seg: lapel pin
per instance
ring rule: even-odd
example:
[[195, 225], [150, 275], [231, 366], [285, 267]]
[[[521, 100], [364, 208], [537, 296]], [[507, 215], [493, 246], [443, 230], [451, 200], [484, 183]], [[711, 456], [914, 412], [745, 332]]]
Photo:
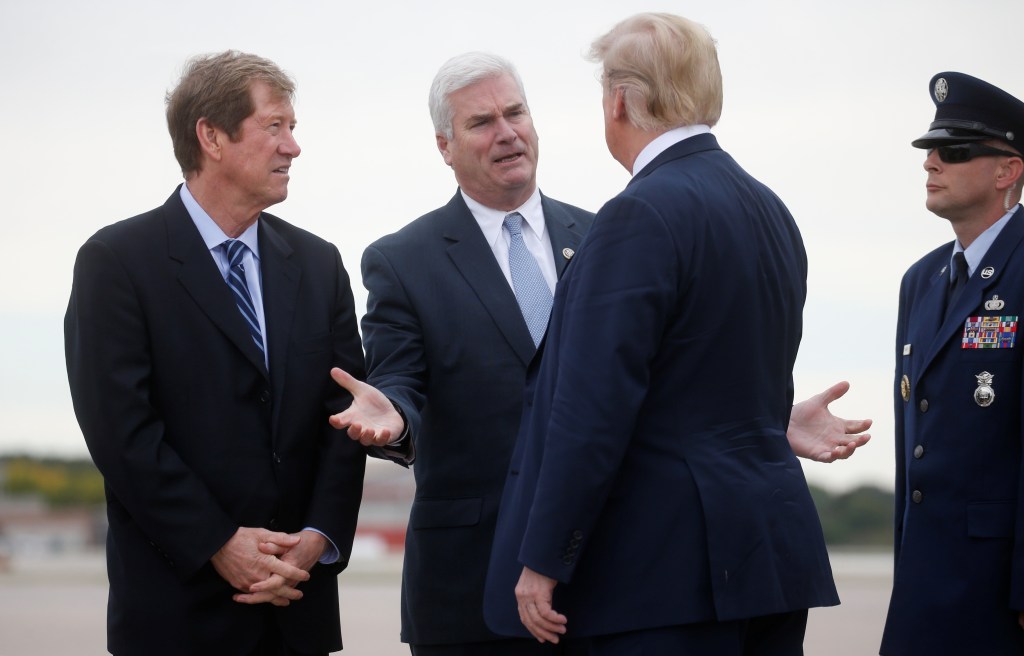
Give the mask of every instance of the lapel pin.
[[567, 247], [562, 249], [562, 253], [563, 257], [567, 260], [571, 260], [575, 253], [575, 251], [571, 248]]
[[911, 350], [912, 346], [908, 343], [903, 346], [903, 355], [906, 356], [911, 354]]
[[984, 308], [989, 311], [1002, 310], [1005, 305], [1004, 301], [1000, 299], [998, 295], [994, 295], [992, 298], [984, 303]]
[[989, 266], [984, 268], [981, 272], [981, 278], [986, 279], [990, 278], [994, 275], [995, 271], [994, 267]]
[[994, 375], [984, 371], [976, 375], [978, 388], [974, 391], [974, 399], [979, 406], [984, 407], [988, 407], [994, 402], [995, 394], [992, 384]]
[[902, 398], [905, 402], [909, 401], [910, 397], [911, 390], [909, 378], [905, 373], [901, 378], [900, 385], [900, 389]]

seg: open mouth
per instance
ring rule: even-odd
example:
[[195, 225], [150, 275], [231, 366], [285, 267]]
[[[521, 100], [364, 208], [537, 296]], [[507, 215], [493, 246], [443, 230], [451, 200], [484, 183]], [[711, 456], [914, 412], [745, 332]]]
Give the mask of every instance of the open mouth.
[[516, 161], [522, 157], [522, 153], [515, 153], [510, 155], [503, 157], [495, 159], [494, 162], [499, 164], [510, 163]]

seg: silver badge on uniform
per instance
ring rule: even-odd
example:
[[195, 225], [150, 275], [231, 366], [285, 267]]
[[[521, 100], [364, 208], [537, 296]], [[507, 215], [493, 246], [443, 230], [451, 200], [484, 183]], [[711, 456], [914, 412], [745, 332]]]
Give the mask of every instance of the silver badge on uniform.
[[948, 88], [948, 84], [945, 78], [940, 78], [935, 82], [934, 89], [934, 96], [937, 102], [941, 103], [947, 98], [949, 89]]
[[990, 266], [983, 269], [980, 274], [982, 279], [986, 279], [990, 278], [995, 274], [995, 269]]
[[988, 407], [994, 402], [995, 394], [992, 384], [994, 375], [984, 371], [976, 375], [978, 386], [974, 392], [974, 399], [977, 404], [982, 407]]
[[562, 256], [567, 260], [571, 260], [575, 253], [575, 251], [571, 248], [566, 247], [562, 251]]
[[992, 298], [984, 303], [984, 308], [989, 311], [1000, 310], [1004, 309], [1005, 303], [998, 295], [994, 295]]

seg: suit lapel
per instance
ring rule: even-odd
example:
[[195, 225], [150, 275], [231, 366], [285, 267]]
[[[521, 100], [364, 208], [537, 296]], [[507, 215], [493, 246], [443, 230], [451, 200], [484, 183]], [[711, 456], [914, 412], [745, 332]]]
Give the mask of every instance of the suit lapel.
[[444, 239], [449, 243], [447, 250], [449, 257], [493, 319], [498, 329], [524, 363], [529, 363], [535, 352], [535, 347], [513, 292], [496, 261], [490, 246], [462, 198], [461, 193], [457, 192], [446, 207], [443, 216], [445, 220], [441, 233]]
[[562, 277], [566, 267], [578, 248], [583, 236], [576, 228], [575, 220], [569, 212], [559, 205], [542, 195], [542, 207], [545, 219], [545, 223], [549, 233], [558, 279]]
[[[259, 240], [265, 316], [273, 398], [279, 399], [283, 397], [290, 339], [290, 331], [293, 324], [299, 287], [302, 275], [301, 267], [291, 259], [292, 248], [266, 219], [262, 218], [259, 225]], [[280, 404], [274, 404], [272, 427], [277, 427], [279, 419]]]
[[[921, 375], [925, 371], [956, 332], [963, 330], [964, 323], [970, 312], [981, 305], [989, 290], [997, 284], [1007, 267], [1011, 256], [1016, 250], [1024, 237], [1024, 210], [1019, 208], [1000, 233], [986, 254], [977, 269], [971, 276], [954, 306], [950, 308], [935, 337], [931, 342], [922, 365]], [[939, 325], [940, 318], [936, 315], [940, 312], [948, 283], [948, 262], [952, 252], [951, 248], [945, 255], [944, 265], [936, 283], [931, 286], [928, 293], [926, 309], [928, 316], [936, 316], [936, 320], [935, 325]], [[940, 310], [935, 311], [936, 305]]]
[[247, 358], [266, 375], [267, 371], [262, 356], [253, 341], [228, 287], [221, 276], [214, 261], [180, 198], [176, 190], [164, 205], [168, 239], [168, 256], [181, 264], [178, 274], [179, 281], [204, 313]]

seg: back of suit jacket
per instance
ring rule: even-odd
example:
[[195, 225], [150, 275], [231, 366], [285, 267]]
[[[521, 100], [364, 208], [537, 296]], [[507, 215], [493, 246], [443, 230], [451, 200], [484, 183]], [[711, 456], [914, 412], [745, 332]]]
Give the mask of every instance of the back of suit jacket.
[[731, 620], [837, 603], [821, 529], [799, 465], [785, 438], [792, 400], [791, 372], [801, 334], [801, 315], [805, 294], [806, 259], [797, 227], [780, 199], [738, 167], [709, 134], [688, 138], [662, 153], [632, 180], [624, 192], [604, 206], [559, 287], [539, 367], [532, 367], [523, 421], [501, 507], [485, 601], [488, 624], [502, 634], [523, 635], [513, 591], [523, 565], [561, 582], [555, 589], [554, 607], [567, 615], [569, 638], [713, 620]]
[[[474, 642], [496, 638], [484, 625], [482, 614], [483, 585], [500, 495], [518, 425], [526, 367], [536, 351], [513, 293], [479, 227], [459, 193], [449, 203], [366, 248], [362, 265], [363, 282], [369, 293], [363, 328], [370, 382], [401, 406], [410, 424], [416, 450], [416, 495], [409, 522], [403, 574], [402, 641], [418, 644]], [[593, 216], [577, 208], [543, 197], [542, 206], [559, 273], [567, 261], [562, 249], [577, 247]]]
[[[326, 417], [346, 404], [328, 375], [331, 366], [342, 366], [362, 376], [363, 365], [349, 280], [334, 246], [267, 213], [260, 216], [259, 238], [270, 365], [267, 369], [202, 238], [175, 192], [161, 208], [100, 230], [80, 249], [65, 325], [67, 364], [75, 408], [88, 448], [105, 479], [109, 522], [107, 553], [109, 581], [108, 646], [116, 654], [248, 653], [268, 622], [276, 620], [290, 646], [307, 652], [340, 649], [336, 575], [348, 559], [361, 495], [364, 454], [355, 443], [329, 429]], [[342, 553], [338, 566], [315, 566], [301, 601], [286, 608], [241, 605], [232, 600], [233, 589], [216, 573], [208, 560], [241, 525], [290, 532], [313, 526], [333, 539]]]

